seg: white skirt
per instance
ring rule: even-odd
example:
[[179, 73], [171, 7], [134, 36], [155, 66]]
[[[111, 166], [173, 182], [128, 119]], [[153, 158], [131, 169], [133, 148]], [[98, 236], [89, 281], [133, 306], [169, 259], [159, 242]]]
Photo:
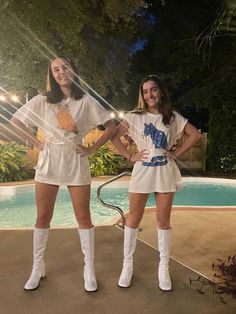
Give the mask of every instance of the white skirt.
[[44, 148], [44, 150], [39, 153], [38, 163], [35, 167], [36, 172], [35, 175], [35, 181], [49, 184], [60, 185], [71, 185], [75, 186], [86, 185], [91, 184], [91, 175], [89, 165], [88, 157], [81, 157], [80, 154], [76, 153], [75, 145], [71, 143], [56, 144], [46, 142]]

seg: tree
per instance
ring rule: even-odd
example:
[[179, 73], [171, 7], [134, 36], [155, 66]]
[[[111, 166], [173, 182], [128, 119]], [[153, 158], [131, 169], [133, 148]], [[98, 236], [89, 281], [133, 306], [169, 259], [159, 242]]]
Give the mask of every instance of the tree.
[[7, 85], [22, 90], [31, 87], [36, 87], [40, 89], [45, 89], [45, 77], [48, 61], [55, 55], [65, 55], [71, 57], [78, 65], [80, 76], [105, 98], [112, 99], [113, 94], [126, 91], [123, 84], [125, 73], [127, 72], [129, 52], [136, 39], [136, 29], [140, 19], [138, 12], [140, 8], [144, 6], [144, 0], [131, 0], [127, 1], [109, 0], [100, 1], [96, 0], [83, 0], [79, 1], [73, 0], [62, 1], [52, 0], [21, 0], [5, 0], [5, 5], [1, 7], [1, 19], [0, 24], [1, 30], [0, 39], [1, 43], [0, 52], [0, 70], [1, 78], [0, 85]]
[[209, 137], [207, 164], [209, 170], [228, 172], [232, 170], [236, 163], [235, 130], [235, 94], [236, 86], [235, 67], [236, 63], [235, 44], [235, 37], [229, 35], [228, 31], [221, 29], [217, 29], [214, 37], [210, 36], [211, 40], [207, 41], [203, 51], [201, 44], [201, 35], [208, 36], [206, 30], [212, 30], [219, 13], [228, 4], [224, 1], [220, 0], [201, 1], [183, 0], [177, 2], [166, 0], [162, 6], [160, 2], [152, 2], [145, 14], [151, 16], [154, 22], [144, 31], [138, 34], [145, 42], [144, 48], [132, 56], [129, 80], [132, 81], [129, 95], [134, 98], [134, 90], [137, 94], [138, 83], [145, 74], [157, 73], [165, 80], [170, 90], [172, 99], [177, 109], [181, 110], [188, 104], [209, 109], [208, 139]]

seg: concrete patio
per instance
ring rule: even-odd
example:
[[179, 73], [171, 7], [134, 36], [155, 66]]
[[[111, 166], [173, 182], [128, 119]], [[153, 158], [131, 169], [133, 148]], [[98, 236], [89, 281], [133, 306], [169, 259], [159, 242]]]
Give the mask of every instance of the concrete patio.
[[[170, 264], [173, 287], [173, 292], [163, 292], [158, 289], [157, 278], [157, 269], [158, 251], [150, 245], [139, 240], [137, 244], [137, 249], [135, 255], [135, 264], [133, 284], [128, 290], [117, 287], [117, 280], [121, 271], [123, 243], [123, 230], [115, 226], [96, 226], [96, 255], [95, 266], [99, 289], [97, 293], [85, 293], [83, 286], [83, 258], [75, 228], [67, 229], [52, 229], [46, 253], [47, 276], [36, 291], [24, 292], [23, 287], [31, 269], [32, 230], [0, 230], [0, 257], [1, 280], [0, 289], [0, 314], [37, 314], [41, 313], [60, 314], [86, 313], [97, 314], [137, 314], [141, 313], [182, 314], [186, 313], [197, 314], [232, 314], [236, 312], [236, 300], [228, 296], [226, 305], [221, 302], [218, 296], [211, 297], [210, 291], [203, 295], [196, 292], [197, 284], [189, 285], [189, 277], [196, 278], [198, 274], [182, 264], [172, 259]], [[146, 223], [151, 224], [144, 217], [140, 238], [155, 236], [149, 232], [154, 228], [146, 228]]]

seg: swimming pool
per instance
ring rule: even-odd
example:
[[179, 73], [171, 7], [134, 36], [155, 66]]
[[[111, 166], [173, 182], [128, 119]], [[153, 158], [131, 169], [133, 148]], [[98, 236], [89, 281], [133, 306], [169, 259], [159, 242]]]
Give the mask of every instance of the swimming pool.
[[[191, 206], [236, 206], [236, 180], [225, 179], [205, 178], [195, 178], [184, 178], [183, 187], [175, 196], [174, 205]], [[0, 227], [33, 227], [35, 220], [35, 216], [34, 185], [26, 185], [24, 186], [0, 186]], [[55, 208], [51, 226], [62, 226], [77, 225], [75, 220], [68, 192], [66, 188], [60, 188]], [[102, 189], [101, 196], [104, 201], [118, 206], [125, 211], [128, 206], [127, 189], [128, 181], [116, 181]], [[98, 224], [105, 223], [118, 214], [117, 212], [111, 209], [103, 207], [96, 199], [96, 187], [103, 182], [95, 182], [92, 184], [91, 207], [91, 213], [94, 224]], [[154, 196], [151, 194], [148, 200], [147, 206], [150, 207], [154, 205]]]

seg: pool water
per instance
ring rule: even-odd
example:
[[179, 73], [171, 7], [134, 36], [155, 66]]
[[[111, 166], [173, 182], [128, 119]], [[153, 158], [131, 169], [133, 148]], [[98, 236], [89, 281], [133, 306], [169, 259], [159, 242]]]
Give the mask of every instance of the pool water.
[[[30, 227], [34, 225], [35, 221], [36, 213], [34, 195], [34, 186], [0, 187], [0, 227]], [[174, 205], [195, 206], [236, 206], [236, 185], [214, 184], [188, 182], [184, 182], [182, 189], [175, 194]], [[51, 225], [58, 225], [62, 226], [75, 225], [76, 223], [74, 216], [68, 191], [66, 188], [61, 188], [59, 191], [54, 211], [54, 214]], [[101, 196], [104, 201], [113, 205], [119, 206], [122, 210], [126, 211], [128, 207], [128, 202], [127, 187], [105, 187], [102, 189]], [[97, 201], [96, 194], [96, 187], [93, 187], [91, 197], [91, 213], [94, 224], [100, 224], [105, 222], [117, 215], [117, 212], [103, 206]], [[155, 205], [154, 197], [151, 193], [146, 206], [150, 207]]]

